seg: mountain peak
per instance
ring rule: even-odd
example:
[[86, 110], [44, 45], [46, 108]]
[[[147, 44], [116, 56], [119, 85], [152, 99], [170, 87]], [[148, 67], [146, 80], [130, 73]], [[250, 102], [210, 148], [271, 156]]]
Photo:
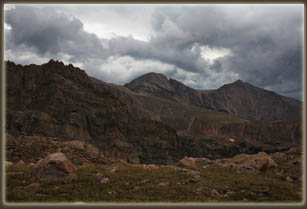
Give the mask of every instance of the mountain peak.
[[150, 80], [157, 79], [167, 80], [167, 78], [164, 74], [160, 73], [151, 72], [147, 73], [137, 78], [138, 79]]
[[49, 63], [45, 63], [48, 65], [53, 64], [51, 65], [58, 64], [63, 65], [64, 67], [64, 63], [61, 61], [51, 59], [47, 62]]
[[226, 84], [227, 85], [233, 85], [233, 84], [242, 86], [251, 85], [249, 83], [245, 82], [240, 79], [237, 80], [232, 83]]
[[174, 91], [172, 87], [169, 82], [168, 78], [164, 75], [160, 73], [158, 73], [150, 72], [139, 77], [126, 84], [125, 87], [126, 87], [135, 92], [140, 93], [150, 94], [159, 90], [159, 91], [163, 89], [169, 91]]
[[246, 83], [241, 80], [239, 79], [237, 80], [233, 83], [238, 83], [242, 84]]

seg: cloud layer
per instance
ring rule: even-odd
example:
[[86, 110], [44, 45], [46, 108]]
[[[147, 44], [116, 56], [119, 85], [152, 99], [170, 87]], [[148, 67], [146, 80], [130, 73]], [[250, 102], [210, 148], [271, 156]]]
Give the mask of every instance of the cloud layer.
[[35, 63], [39, 64], [47, 61], [52, 58], [62, 60], [67, 63], [72, 63], [86, 70], [88, 74], [102, 80], [119, 84], [123, 84], [147, 72], [158, 72], [181, 81], [193, 88], [204, 89], [212, 89], [239, 79], [243, 80], [259, 87], [274, 91], [283, 95], [301, 98], [302, 88], [303, 5], [207, 5], [183, 6], [151, 5], [103, 6], [99, 5], [91, 6], [56, 6], [52, 5], [28, 6], [19, 5], [5, 9], [5, 17], [6, 47], [5, 58], [23, 64]]

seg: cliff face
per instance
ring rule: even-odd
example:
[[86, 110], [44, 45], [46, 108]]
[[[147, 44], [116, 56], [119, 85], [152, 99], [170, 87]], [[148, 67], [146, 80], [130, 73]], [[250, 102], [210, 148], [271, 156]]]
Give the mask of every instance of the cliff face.
[[[145, 162], [164, 163], [174, 160], [178, 160], [183, 154], [183, 150], [180, 146], [180, 138], [176, 135], [176, 131], [159, 122], [145, 119], [141, 120], [129, 114], [126, 105], [109, 93], [99, 91], [88, 76], [81, 70], [72, 66], [65, 66], [62, 62], [52, 61], [41, 66], [33, 65], [23, 67], [10, 62], [7, 63], [7, 130], [12, 136], [25, 135], [27, 136], [36, 135], [59, 138], [63, 140], [81, 140], [90, 142], [99, 146], [106, 156], [123, 159], [130, 162]], [[171, 150], [182, 150], [178, 154]], [[157, 152], [160, 144], [165, 145]], [[170, 148], [169, 152], [163, 151]]]
[[168, 99], [174, 101], [191, 105], [203, 107], [218, 111], [222, 111], [244, 119], [253, 120], [265, 120], [269, 121], [274, 120], [300, 120], [301, 115], [302, 103], [299, 101], [292, 98], [282, 96], [270, 91], [265, 90], [251, 85], [240, 80], [230, 84], [225, 85], [216, 90], [197, 90], [190, 88], [179, 82], [172, 79], [168, 79], [162, 74], [149, 73], [138, 78], [125, 85], [129, 89], [137, 93], [145, 94]]
[[[22, 66], [10, 62], [6, 62], [7, 76], [7, 132], [14, 136], [30, 136], [34, 135], [59, 138], [61, 140], [81, 140], [97, 145], [106, 156], [133, 162], [165, 164], [177, 161], [185, 156], [217, 158], [230, 157], [242, 152], [253, 153], [262, 150], [272, 151], [285, 149], [300, 144], [301, 133], [300, 122], [283, 121], [277, 122], [264, 121], [254, 122], [243, 119], [227, 113], [238, 114], [235, 111], [246, 106], [242, 99], [238, 105], [238, 94], [235, 90], [243, 87], [224, 87], [214, 91], [198, 91], [185, 86], [180, 82], [167, 78], [160, 74], [148, 74], [132, 82], [126, 87], [106, 83], [90, 77], [82, 70], [71, 65], [65, 65], [61, 62], [51, 60], [47, 64]], [[287, 104], [292, 102], [295, 107], [296, 100], [283, 98]], [[276, 95], [276, 100], [281, 101], [280, 96]], [[233, 99], [227, 96], [236, 94]], [[228, 140], [234, 138], [234, 143]], [[245, 100], [252, 103], [254, 100]], [[229, 99], [224, 102], [224, 97]], [[206, 108], [205, 102], [210, 109]], [[214, 108], [222, 111], [215, 111]]]

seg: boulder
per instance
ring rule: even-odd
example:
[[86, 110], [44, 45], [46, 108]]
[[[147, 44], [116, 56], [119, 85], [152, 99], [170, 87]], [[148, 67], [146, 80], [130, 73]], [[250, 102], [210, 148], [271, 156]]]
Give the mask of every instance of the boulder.
[[38, 190], [40, 188], [40, 184], [36, 182], [34, 183], [33, 183], [25, 187], [25, 189], [36, 190]]
[[88, 144], [86, 148], [86, 152], [93, 158], [101, 156], [99, 157], [103, 157], [103, 154], [99, 152], [99, 150], [97, 148], [90, 144]]
[[146, 165], [148, 164], [143, 164], [143, 168], [146, 169], [153, 169], [160, 168], [158, 166], [153, 164], [150, 164]]
[[14, 165], [19, 166], [25, 166], [26, 165], [24, 161], [22, 160], [20, 160]]
[[151, 180], [147, 179], [144, 179], [142, 180], [136, 183], [139, 184], [146, 184]]
[[286, 181], [291, 182], [293, 182], [293, 179], [289, 176], [287, 176], [286, 179]]
[[277, 167], [277, 165], [272, 158], [272, 157], [264, 152], [260, 152], [257, 154], [252, 155], [244, 154], [240, 154], [232, 158], [225, 159], [216, 161], [216, 164], [225, 167], [230, 167], [236, 169], [243, 172], [252, 173], [256, 173], [260, 171], [264, 171], [268, 168]]
[[111, 173], [115, 173], [117, 169], [117, 167], [110, 167], [112, 168], [108, 168], [107, 171]]
[[195, 158], [187, 157], [185, 157], [179, 161], [178, 164], [180, 166], [194, 167], [195, 169], [196, 165], [196, 161]]
[[63, 145], [73, 149], [82, 150], [86, 149], [85, 148], [85, 143], [81, 141], [75, 140], [74, 141], [70, 141], [63, 143]]
[[100, 183], [108, 183], [109, 182], [109, 178], [105, 177], [107, 178], [102, 178], [100, 179]]
[[158, 186], [162, 187], [169, 186], [171, 184], [168, 182], [161, 182], [157, 184], [159, 185]]
[[131, 167], [138, 168], [143, 167], [143, 165], [139, 164], [130, 164]]
[[8, 167], [12, 165], [13, 165], [13, 163], [8, 161], [5, 161], [5, 166]]
[[35, 170], [35, 176], [38, 181], [43, 182], [48, 182], [65, 181], [63, 182], [69, 181], [75, 178], [76, 178], [76, 169], [75, 167], [69, 159], [62, 153], [53, 153], [48, 156], [41, 161], [40, 161]]
[[179, 161], [178, 164], [179, 166], [183, 166], [184, 168], [184, 166], [191, 167], [195, 168], [197, 164], [198, 165], [206, 165], [211, 164], [211, 160], [207, 158], [195, 158], [189, 157], [185, 157]]

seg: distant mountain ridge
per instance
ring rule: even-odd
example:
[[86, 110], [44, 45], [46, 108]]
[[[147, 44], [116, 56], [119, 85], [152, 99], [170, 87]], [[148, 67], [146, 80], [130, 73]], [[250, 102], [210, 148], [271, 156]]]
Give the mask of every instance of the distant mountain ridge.
[[124, 85], [131, 90], [140, 94], [145, 94], [167, 99], [178, 102], [207, 108], [218, 111], [223, 111], [242, 118], [250, 120], [264, 120], [268, 121], [277, 120], [300, 120], [302, 108], [302, 103], [296, 99], [279, 95], [271, 91], [259, 88], [239, 80], [233, 83], [227, 84], [215, 90], [197, 90], [186, 86], [182, 83], [173, 79], [167, 79], [167, 77], [162, 74], [152, 73], [147, 73]]

